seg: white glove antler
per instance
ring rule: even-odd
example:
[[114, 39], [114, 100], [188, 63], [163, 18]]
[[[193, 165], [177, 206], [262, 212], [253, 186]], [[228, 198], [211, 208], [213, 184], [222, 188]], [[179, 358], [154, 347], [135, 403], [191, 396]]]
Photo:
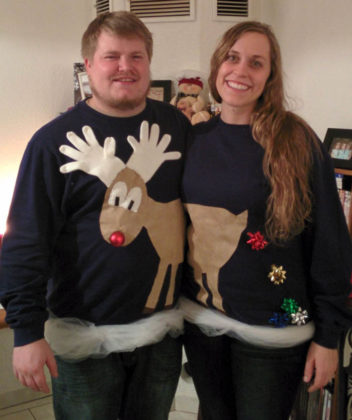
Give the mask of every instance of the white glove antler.
[[125, 168], [125, 163], [115, 156], [116, 143], [114, 137], [107, 137], [104, 142], [104, 147], [100, 146], [96, 138], [92, 129], [88, 126], [83, 126], [82, 131], [86, 141], [83, 140], [73, 132], [67, 132], [66, 137], [75, 148], [65, 145], [60, 146], [59, 151], [75, 161], [62, 165], [60, 168], [60, 172], [67, 173], [77, 170], [81, 170], [91, 175], [97, 176], [107, 187], [111, 184], [113, 180], [120, 171]]
[[140, 139], [139, 143], [133, 136], [128, 136], [127, 139], [133, 149], [133, 153], [127, 163], [128, 167], [136, 171], [142, 178], [146, 182], [148, 182], [163, 163], [168, 160], [178, 160], [181, 156], [181, 152], [165, 152], [171, 140], [171, 136], [168, 134], [163, 135], [163, 136], [158, 144], [160, 129], [159, 124], [153, 124], [149, 133], [149, 124], [147, 121], [143, 121], [140, 128]]
[[149, 134], [149, 122], [143, 121], [140, 128], [140, 139], [139, 143], [132, 135], [126, 138], [133, 149], [133, 153], [125, 166], [122, 160], [115, 156], [116, 142], [113, 137], [107, 137], [104, 142], [104, 147], [100, 146], [91, 127], [87, 126], [82, 127], [82, 131], [86, 141], [83, 140], [73, 132], [67, 132], [66, 137], [74, 147], [63, 145], [59, 148], [60, 152], [74, 160], [59, 167], [62, 173], [68, 173], [77, 170], [82, 170], [88, 174], [96, 176], [108, 187], [112, 182], [119, 172], [127, 166], [137, 172], [145, 182], [148, 182], [163, 163], [168, 160], [178, 160], [181, 156], [181, 152], [165, 152], [171, 140], [171, 136], [167, 133], [159, 140], [160, 129], [158, 124], [153, 124]]

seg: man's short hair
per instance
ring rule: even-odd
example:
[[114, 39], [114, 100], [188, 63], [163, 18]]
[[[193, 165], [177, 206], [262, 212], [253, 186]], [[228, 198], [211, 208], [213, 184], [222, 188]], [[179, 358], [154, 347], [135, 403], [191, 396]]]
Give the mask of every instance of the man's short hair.
[[128, 38], [139, 38], [144, 41], [149, 60], [151, 61], [153, 50], [153, 43], [152, 34], [141, 20], [133, 13], [125, 11], [120, 11], [116, 12], [110, 12], [104, 13], [96, 17], [88, 26], [82, 37], [81, 46], [81, 53], [83, 58], [92, 59], [95, 53], [98, 39], [103, 30], [115, 35]]

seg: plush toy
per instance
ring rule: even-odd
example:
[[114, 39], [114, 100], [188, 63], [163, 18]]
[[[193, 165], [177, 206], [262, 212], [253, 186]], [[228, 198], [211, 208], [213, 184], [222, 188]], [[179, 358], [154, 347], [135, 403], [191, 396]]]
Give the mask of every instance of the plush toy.
[[192, 124], [195, 124], [202, 121], [206, 121], [210, 119], [210, 115], [206, 108], [205, 102], [201, 95], [203, 88], [203, 83], [199, 77], [182, 77], [178, 82], [178, 91], [176, 96], [171, 99], [170, 103], [174, 105], [184, 113], [188, 117]]

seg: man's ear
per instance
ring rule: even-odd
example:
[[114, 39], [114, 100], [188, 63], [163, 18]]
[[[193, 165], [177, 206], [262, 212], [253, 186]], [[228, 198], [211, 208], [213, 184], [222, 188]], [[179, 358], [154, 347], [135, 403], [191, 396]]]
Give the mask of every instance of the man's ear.
[[85, 58], [84, 61], [85, 67], [87, 72], [89, 72], [91, 65], [91, 63], [89, 59], [87, 58]]

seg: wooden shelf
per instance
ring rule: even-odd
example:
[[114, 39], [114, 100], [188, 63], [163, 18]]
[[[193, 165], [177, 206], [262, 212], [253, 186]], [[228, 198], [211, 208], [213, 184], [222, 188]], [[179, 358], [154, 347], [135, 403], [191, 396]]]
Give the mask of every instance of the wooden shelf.
[[352, 176], [352, 170], [339, 168], [335, 168], [335, 172], [338, 173], [340, 173], [346, 175]]

